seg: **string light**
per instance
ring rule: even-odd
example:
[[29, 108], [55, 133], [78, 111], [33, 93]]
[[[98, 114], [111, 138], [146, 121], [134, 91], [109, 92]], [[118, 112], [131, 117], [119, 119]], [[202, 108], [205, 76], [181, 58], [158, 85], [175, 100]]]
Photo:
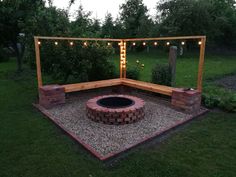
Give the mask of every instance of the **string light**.
[[146, 44], [146, 42], [143, 42], [144, 47]]
[[106, 44], [109, 46], [111, 46], [111, 43], [109, 42]]
[[201, 45], [203, 43], [200, 41], [199, 40], [198, 45]]
[[154, 44], [156, 47], [158, 43], [156, 42], [154, 42]]
[[58, 42], [57, 41], [53, 44], [58, 45]]
[[41, 45], [41, 43], [42, 42], [38, 41], [38, 45]]
[[135, 42], [131, 45], [135, 46], [137, 44]]
[[182, 40], [181, 45], [185, 45], [185, 42], [183, 41]]
[[166, 45], [169, 46], [170, 44], [170, 42], [167, 42]]
[[83, 45], [86, 46], [88, 45], [87, 42], [84, 42]]
[[70, 45], [73, 46], [75, 44], [72, 42], [70, 42]]

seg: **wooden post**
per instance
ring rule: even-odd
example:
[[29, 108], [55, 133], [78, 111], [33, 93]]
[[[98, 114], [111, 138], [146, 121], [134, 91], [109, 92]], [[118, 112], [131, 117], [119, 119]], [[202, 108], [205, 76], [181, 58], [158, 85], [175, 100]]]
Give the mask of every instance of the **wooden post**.
[[42, 86], [43, 85], [42, 80], [41, 68], [40, 55], [39, 47], [39, 43], [38, 43], [39, 41], [37, 37], [34, 37], [35, 48], [36, 60], [37, 75], [38, 84], [38, 88]]
[[198, 78], [197, 85], [197, 89], [200, 93], [202, 91], [202, 87], [203, 73], [204, 58], [205, 56], [205, 49], [206, 37], [202, 37], [204, 38], [201, 38], [200, 51], [199, 65], [198, 70]]
[[177, 47], [175, 46], [171, 46], [169, 50], [169, 65], [171, 77], [171, 86], [173, 87], [175, 86], [176, 72], [176, 65], [177, 51]]
[[126, 42], [122, 41], [120, 43], [120, 78], [126, 78]]
[[127, 69], [126, 63], [127, 65], [126, 56], [126, 42], [124, 42], [123, 45], [123, 50], [124, 48], [123, 52], [124, 56], [123, 61], [123, 78], [126, 78], [126, 67]]
[[123, 60], [122, 55], [123, 57], [122, 53], [123, 55], [122, 51], [123, 53], [123, 41], [120, 41], [119, 45], [120, 43], [120, 78], [124, 77], [123, 76]]

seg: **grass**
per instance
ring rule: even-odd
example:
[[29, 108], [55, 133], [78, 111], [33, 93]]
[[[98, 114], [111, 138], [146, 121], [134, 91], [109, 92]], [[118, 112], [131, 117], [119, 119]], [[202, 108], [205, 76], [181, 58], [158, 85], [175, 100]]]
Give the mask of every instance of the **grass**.
[[[37, 90], [36, 85], [35, 72], [27, 70], [20, 75], [13, 72], [15, 68], [15, 61], [12, 60], [6, 63], [0, 63], [0, 169], [0, 176], [5, 177], [39, 177], [44, 176], [57, 177], [61, 176], [72, 177], [78, 176], [89, 177], [104, 177], [125, 176], [140, 177], [144, 176], [157, 177], [202, 177], [206, 176], [217, 177], [232, 177], [236, 176], [236, 123], [235, 114], [220, 112], [212, 112], [204, 116], [204, 118], [196, 120], [161, 143], [146, 147], [142, 147], [129, 154], [126, 158], [114, 165], [108, 167], [94, 158], [76, 143], [64, 134], [33, 107], [31, 103], [37, 101]], [[217, 77], [235, 70], [235, 62], [232, 57], [227, 58], [215, 57], [211, 56], [206, 58], [206, 78]], [[146, 66], [142, 76], [142, 80], [149, 78], [150, 74], [148, 63], [155, 59], [148, 59], [148, 56], [140, 55], [139, 60], [143, 60]], [[188, 73], [192, 69], [184, 67], [179, 73]], [[130, 63], [135, 62], [136, 56], [128, 55]], [[186, 57], [186, 64], [182, 63], [181, 66], [189, 66]], [[178, 81], [179, 84], [185, 84], [185, 81]]]

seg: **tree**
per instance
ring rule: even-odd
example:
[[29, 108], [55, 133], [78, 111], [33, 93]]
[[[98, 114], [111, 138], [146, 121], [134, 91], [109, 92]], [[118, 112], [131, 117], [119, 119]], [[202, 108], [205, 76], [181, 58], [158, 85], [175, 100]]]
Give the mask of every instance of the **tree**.
[[207, 35], [209, 41], [213, 44], [231, 46], [233, 45], [233, 42], [236, 36], [235, 30], [236, 26], [236, 13], [234, 5], [232, 0], [195, 0], [169, 0], [160, 2], [157, 6], [158, 13], [157, 18], [160, 22], [160, 33], [163, 35]]
[[103, 24], [101, 33], [101, 37], [110, 37], [110, 38], [114, 37], [114, 25], [112, 15], [109, 13], [107, 13], [105, 17], [105, 20]]
[[147, 7], [143, 4], [143, 0], [127, 0], [125, 3], [120, 6], [120, 10], [121, 10], [120, 16], [121, 22], [122, 22], [125, 29], [125, 37], [145, 37], [149, 36], [150, 29], [152, 24], [152, 21], [147, 13], [148, 13]]
[[21, 41], [22, 36], [24, 36], [23, 31], [25, 24], [32, 16], [34, 16], [38, 8], [44, 6], [44, 2], [41, 0], [17, 0], [7, 1], [5, 0], [0, 2], [0, 40], [3, 46], [12, 47], [15, 53], [17, 60], [17, 70], [20, 71], [22, 70], [22, 59], [24, 51], [24, 45]]

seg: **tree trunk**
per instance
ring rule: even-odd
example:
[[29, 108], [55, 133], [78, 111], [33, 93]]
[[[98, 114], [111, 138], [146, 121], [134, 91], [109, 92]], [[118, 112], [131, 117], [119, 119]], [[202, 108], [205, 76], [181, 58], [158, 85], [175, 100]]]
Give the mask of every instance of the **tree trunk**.
[[17, 42], [14, 42], [13, 45], [14, 50], [16, 55], [17, 63], [17, 72], [21, 72], [22, 70], [22, 55], [23, 57], [22, 53], [17, 45]]

